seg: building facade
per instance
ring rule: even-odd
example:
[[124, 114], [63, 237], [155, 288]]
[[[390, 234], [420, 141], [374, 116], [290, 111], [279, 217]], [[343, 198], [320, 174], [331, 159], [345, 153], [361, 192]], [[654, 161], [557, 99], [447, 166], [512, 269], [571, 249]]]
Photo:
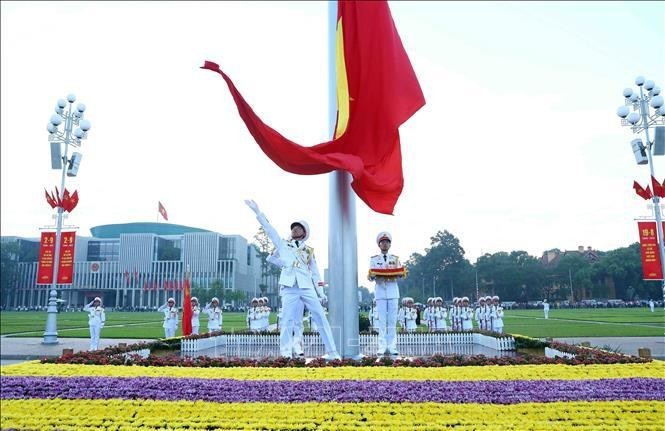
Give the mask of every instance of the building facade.
[[[129, 223], [97, 226], [91, 229], [92, 237], [76, 236], [73, 283], [69, 285], [58, 285], [59, 297], [66, 301], [67, 306], [80, 307], [89, 302], [96, 296], [100, 296], [106, 306], [124, 309], [152, 309], [165, 303], [168, 297], [175, 297], [178, 305], [182, 304], [185, 270], [189, 270], [192, 288], [208, 288], [221, 285], [225, 292], [235, 292], [234, 299], [226, 303], [234, 306], [245, 305], [250, 298], [261, 294], [260, 287], [262, 283], [261, 262], [257, 248], [240, 235], [225, 235], [202, 229], [167, 223]], [[8, 308], [46, 306], [51, 285], [36, 285], [40, 240], [36, 238], [3, 237], [3, 241], [15, 241], [19, 242], [18, 275], [15, 286], [4, 306]], [[269, 277], [265, 294], [270, 298], [273, 305], [277, 303], [277, 285], [275, 277]]]

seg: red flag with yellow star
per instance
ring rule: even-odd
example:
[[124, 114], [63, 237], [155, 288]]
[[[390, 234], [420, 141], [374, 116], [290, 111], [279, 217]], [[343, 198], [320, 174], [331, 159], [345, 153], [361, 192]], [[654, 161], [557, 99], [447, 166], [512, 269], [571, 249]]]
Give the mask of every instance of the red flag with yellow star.
[[241, 95], [229, 77], [214, 62], [206, 61], [202, 68], [217, 72], [225, 79], [243, 121], [263, 152], [285, 171], [297, 174], [311, 175], [343, 170], [350, 172], [353, 178], [352, 187], [356, 193], [370, 208], [379, 213], [391, 214], [403, 188], [399, 127], [426, 103], [419, 83], [396, 29], [386, 1], [339, 1], [336, 38], [337, 118], [333, 140], [310, 147], [305, 147], [291, 141], [263, 122]]

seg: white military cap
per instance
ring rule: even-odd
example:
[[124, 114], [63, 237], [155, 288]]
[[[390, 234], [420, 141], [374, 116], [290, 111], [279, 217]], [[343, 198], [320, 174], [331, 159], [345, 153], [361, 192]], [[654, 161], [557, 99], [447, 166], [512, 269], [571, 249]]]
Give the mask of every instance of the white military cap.
[[493, 296], [492, 299], [495, 300], [499, 300], [499, 296]]
[[191, 297], [190, 301], [196, 301], [198, 304], [198, 298], [194, 296], [192, 297]]
[[258, 302], [258, 298], [255, 297], [251, 299], [251, 302]]
[[101, 304], [101, 298], [99, 297], [95, 297], [93, 301], [93, 302], [95, 301], [99, 301]]
[[211, 302], [215, 302], [219, 303], [219, 301], [217, 297], [213, 297], [211, 300]]
[[392, 237], [390, 233], [385, 231], [378, 233], [376, 240], [377, 244], [377, 245], [382, 241], [380, 240], [386, 239], [391, 242], [392, 242]]
[[443, 302], [443, 299], [440, 297], [435, 298], [436, 301], [440, 301]]
[[174, 298], [170, 297], [172, 298], [168, 298], [167, 302], [172, 302], [176, 303], [175, 302]]
[[304, 229], [305, 233], [304, 237], [298, 241], [305, 241], [308, 239], [309, 235], [309, 226], [307, 222], [303, 220], [299, 220], [292, 223], [291, 222], [290, 228], [292, 229], [297, 225], [299, 225]]
[[460, 299], [463, 301], [469, 301], [469, 298], [465, 296]]

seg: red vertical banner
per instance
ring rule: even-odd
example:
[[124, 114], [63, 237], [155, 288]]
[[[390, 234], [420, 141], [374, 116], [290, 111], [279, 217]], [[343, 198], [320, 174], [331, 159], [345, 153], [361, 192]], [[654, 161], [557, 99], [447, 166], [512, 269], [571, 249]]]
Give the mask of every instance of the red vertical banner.
[[55, 249], [56, 232], [41, 232], [41, 239], [36, 284], [52, 284], [53, 280], [53, 272]]
[[59, 284], [72, 284], [73, 280], [74, 253], [75, 245], [75, 232], [61, 232], [61, 238], [59, 254], [59, 260], [57, 282]]
[[659, 250], [656, 222], [638, 222], [638, 226], [643, 270], [643, 279], [648, 280], [661, 280], [663, 277], [661, 264]]

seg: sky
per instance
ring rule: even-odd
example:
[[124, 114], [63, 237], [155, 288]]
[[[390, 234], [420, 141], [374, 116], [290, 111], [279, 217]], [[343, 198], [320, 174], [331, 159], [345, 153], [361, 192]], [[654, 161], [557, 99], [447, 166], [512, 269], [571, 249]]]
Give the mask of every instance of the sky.
[[[102, 224], [158, 221], [158, 200], [167, 208], [170, 222], [253, 239], [260, 225], [242, 200], [253, 198], [284, 237], [292, 220], [309, 221], [313, 246], [321, 269], [328, 266], [328, 175], [300, 176], [284, 172], [263, 154], [241, 120], [221, 77], [199, 68], [205, 59], [219, 63], [263, 120], [289, 138], [306, 146], [328, 141], [328, 2], [1, 2], [0, 234], [38, 237], [41, 229], [55, 224], [43, 191], [60, 185], [61, 171], [51, 169], [47, 124], [57, 100], [72, 92], [87, 106], [86, 117], [93, 125], [80, 150], [83, 156], [78, 176], [66, 179], [66, 188], [79, 191], [80, 202], [64, 224], [78, 228], [78, 235], [90, 236], [90, 228]], [[665, 2], [400, 2], [390, 1], [392, 16], [425, 95], [426, 105], [400, 128], [405, 186], [392, 216], [375, 213], [356, 197], [359, 284], [363, 284], [370, 256], [379, 252], [374, 237], [385, 229], [393, 234], [392, 252], [406, 259], [413, 253], [424, 253], [436, 231], [447, 230], [458, 238], [471, 264], [484, 253], [523, 250], [538, 258], [547, 249], [571, 250], [581, 246], [607, 251], [638, 241], [636, 219], [650, 217], [651, 208], [631, 190], [634, 179], [645, 186], [649, 179], [649, 167], [636, 165], [628, 142], [637, 136], [621, 125], [615, 111], [623, 102], [622, 91], [640, 74], [665, 87]], [[654, 158], [655, 176], [664, 180], [663, 157]]]

